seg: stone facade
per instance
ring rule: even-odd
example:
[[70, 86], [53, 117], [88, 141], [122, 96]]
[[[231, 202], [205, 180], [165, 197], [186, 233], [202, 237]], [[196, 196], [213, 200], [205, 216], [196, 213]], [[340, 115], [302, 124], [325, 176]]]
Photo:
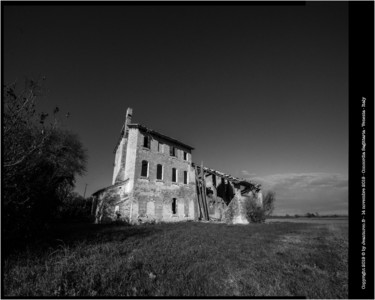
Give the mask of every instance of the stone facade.
[[[132, 109], [128, 108], [124, 124], [121, 131], [120, 138], [114, 150], [115, 158], [112, 185], [93, 194], [96, 205], [96, 223], [103, 223], [121, 220], [135, 224], [146, 222], [171, 222], [202, 219], [202, 207], [198, 200], [196, 174], [196, 167], [192, 161], [192, 147], [174, 139], [161, 134], [142, 125], [132, 123]], [[210, 220], [224, 221], [226, 211], [229, 204], [234, 205], [243, 202], [243, 186], [240, 179], [207, 168], [203, 168], [207, 172], [203, 179], [206, 190], [206, 198], [208, 215]], [[238, 209], [233, 217], [233, 223], [246, 223], [243, 211]], [[248, 189], [257, 187], [245, 182]]]
[[132, 110], [128, 109], [124, 126], [117, 146], [115, 150], [115, 159], [112, 185], [93, 194], [98, 204], [96, 210], [97, 215], [96, 222], [100, 223], [118, 220], [124, 220], [131, 223], [135, 223], [155, 221], [157, 222], [164, 221], [170, 222], [196, 219], [196, 207], [195, 174], [192, 165], [192, 152], [193, 148], [176, 140], [163, 135], [138, 124], [131, 124]]

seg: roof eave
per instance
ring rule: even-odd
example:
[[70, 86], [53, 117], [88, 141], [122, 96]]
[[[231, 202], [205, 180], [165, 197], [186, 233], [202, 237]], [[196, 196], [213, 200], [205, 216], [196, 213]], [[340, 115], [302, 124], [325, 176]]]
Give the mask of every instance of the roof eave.
[[160, 133], [143, 125], [135, 123], [131, 123], [133, 124], [128, 124], [128, 127], [131, 128], [137, 128], [145, 132], [150, 132], [148, 133], [153, 134], [162, 138], [166, 140], [168, 140], [176, 144], [178, 144], [190, 150], [194, 150], [194, 147], [190, 146], [175, 139]]

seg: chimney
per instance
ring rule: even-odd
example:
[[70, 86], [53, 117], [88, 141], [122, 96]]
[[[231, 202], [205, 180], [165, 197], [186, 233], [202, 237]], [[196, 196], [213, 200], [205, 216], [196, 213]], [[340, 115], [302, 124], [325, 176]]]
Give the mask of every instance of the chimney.
[[128, 135], [128, 124], [131, 124], [132, 118], [132, 110], [133, 112], [132, 108], [128, 107], [130, 108], [127, 108], [126, 116], [125, 121], [124, 127], [125, 131], [125, 137], [129, 136]]
[[132, 108], [129, 107], [127, 110], [126, 114], [126, 118], [125, 122], [126, 124], [130, 124], [131, 122], [132, 116], [132, 112], [133, 112]]

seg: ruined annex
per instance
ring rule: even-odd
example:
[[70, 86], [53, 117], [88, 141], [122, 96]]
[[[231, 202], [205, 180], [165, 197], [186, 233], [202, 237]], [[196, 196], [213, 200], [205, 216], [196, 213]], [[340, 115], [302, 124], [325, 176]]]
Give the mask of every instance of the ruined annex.
[[248, 224], [243, 207], [245, 197], [252, 197], [256, 199], [258, 205], [262, 205], [262, 195], [260, 185], [218, 171], [204, 166], [193, 163], [192, 157], [193, 147], [137, 123], [132, 123], [132, 109], [128, 108], [118, 142], [114, 150], [115, 158], [112, 183], [110, 186], [99, 190], [92, 195], [94, 201], [95, 223], [106, 223], [116, 221], [123, 221], [133, 224], [148, 222], [171, 222], [192, 220], [197, 221], [224, 221], [228, 208], [232, 206], [231, 223], [236, 224]]

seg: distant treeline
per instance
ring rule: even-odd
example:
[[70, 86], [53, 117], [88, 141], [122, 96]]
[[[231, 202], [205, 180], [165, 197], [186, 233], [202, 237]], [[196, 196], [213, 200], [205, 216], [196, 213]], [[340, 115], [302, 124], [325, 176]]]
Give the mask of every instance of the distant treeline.
[[302, 214], [288, 215], [290, 214], [282, 215], [273, 215], [268, 218], [301, 218], [299, 217], [308, 218], [317, 218], [315, 217], [322, 218], [333, 218], [344, 217], [348, 217], [348, 215], [330, 214], [321, 215], [318, 213], [305, 213], [307, 214]]

